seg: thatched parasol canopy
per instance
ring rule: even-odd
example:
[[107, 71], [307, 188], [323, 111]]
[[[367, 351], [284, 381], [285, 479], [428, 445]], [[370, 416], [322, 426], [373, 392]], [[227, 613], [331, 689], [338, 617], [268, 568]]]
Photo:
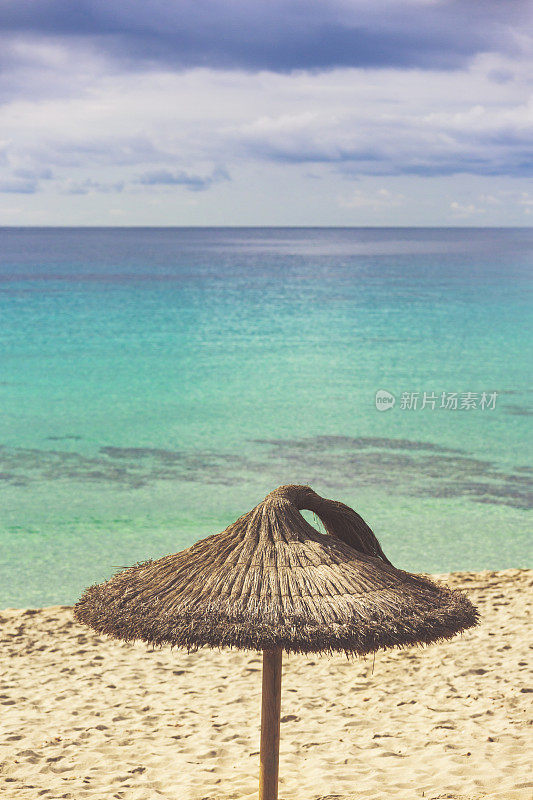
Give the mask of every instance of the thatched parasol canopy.
[[[74, 608], [76, 618], [99, 632], [127, 640], [140, 639], [154, 645], [169, 644], [194, 649], [204, 646], [249, 648], [263, 651], [263, 678], [260, 759], [260, 800], [277, 800], [279, 753], [282, 651], [364, 654], [383, 648], [426, 643], [449, 637], [477, 623], [477, 611], [463, 594], [440, 586], [425, 577], [398, 570], [386, 558], [374, 534], [358, 514], [342, 503], [323, 499], [307, 486], [287, 485], [272, 491], [262, 502], [221, 533], [211, 536], [176, 554], [134, 565], [105, 583], [88, 588]], [[328, 533], [318, 533], [299, 512], [307, 508], [319, 517]]]
[[[430, 579], [398, 570], [387, 560], [373, 532], [357, 513], [344, 504], [322, 498], [308, 487], [288, 485], [271, 492], [264, 500], [221, 533], [211, 536], [176, 554], [134, 565], [102, 584], [89, 587], [75, 607], [76, 618], [101, 633], [125, 640], [140, 639], [154, 645], [168, 644], [193, 649], [205, 646], [312, 652], [344, 651], [350, 655], [363, 655], [383, 648], [428, 643], [449, 637], [477, 623], [477, 612], [464, 594], [433, 583]], [[318, 533], [299, 512], [305, 508], [318, 515], [328, 533]]]

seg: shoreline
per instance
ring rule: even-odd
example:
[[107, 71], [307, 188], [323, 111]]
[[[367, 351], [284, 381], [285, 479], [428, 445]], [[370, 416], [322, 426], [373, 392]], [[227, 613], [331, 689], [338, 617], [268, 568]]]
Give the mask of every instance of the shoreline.
[[[257, 793], [261, 659], [255, 651], [203, 650], [190, 654], [168, 648], [154, 651], [141, 642], [131, 645], [101, 637], [74, 621], [69, 605], [42, 608], [0, 610], [0, 703], [2, 736], [0, 740], [0, 790], [7, 800], [110, 798], [129, 800], [255, 800]], [[350, 661], [341, 656], [284, 656], [280, 766], [280, 800], [353, 800], [357, 797], [398, 800], [449, 798], [453, 800], [529, 800], [533, 787], [529, 773], [533, 754], [527, 714], [533, 688], [528, 680], [528, 636], [533, 596], [533, 570], [511, 569], [497, 571], [457, 572], [432, 576], [466, 592], [481, 611], [481, 625], [451, 640], [424, 647], [378, 652], [375, 657]]]

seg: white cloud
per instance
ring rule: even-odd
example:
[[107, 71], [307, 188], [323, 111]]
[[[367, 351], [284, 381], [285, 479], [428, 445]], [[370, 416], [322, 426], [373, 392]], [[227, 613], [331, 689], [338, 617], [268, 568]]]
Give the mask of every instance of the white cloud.
[[519, 222], [518, 216], [521, 212], [528, 215], [533, 213], [533, 195], [527, 191], [507, 190], [496, 189], [493, 193], [480, 193], [469, 198], [470, 202], [454, 200], [450, 201], [449, 208], [455, 217], [468, 217], [478, 215], [488, 214], [492, 212], [501, 213], [510, 209], [517, 215], [517, 222]]
[[457, 201], [452, 201], [450, 204], [450, 208], [454, 215], [461, 217], [466, 217], [478, 214], [484, 214], [486, 210], [472, 203], [467, 204], [463, 204]]
[[[427, 196], [446, 175], [463, 186], [461, 175], [474, 175], [491, 182], [473, 198], [465, 199], [462, 190], [437, 197], [426, 205], [441, 222], [501, 211], [497, 201], [478, 199], [484, 193], [497, 199], [508, 181], [520, 180], [528, 171], [528, 152], [533, 134], [533, 113], [525, 61], [492, 54], [477, 57], [467, 69], [450, 72], [413, 70], [341, 69], [320, 73], [223, 72], [212, 70], [121, 72], [85, 45], [74, 56], [63, 44], [47, 44], [33, 53], [19, 44], [18, 82], [40, 90], [35, 95], [21, 90], [0, 105], [0, 186], [35, 192], [42, 200], [26, 198], [30, 218], [40, 201], [50, 215], [65, 203], [64, 192], [96, 215], [97, 195], [116, 193], [122, 203], [137, 202], [157, 184], [186, 204], [188, 189], [206, 189], [201, 195], [225, 196], [228, 208], [252, 207], [249, 196], [254, 179], [263, 190], [262, 201], [266, 216], [291, 194], [288, 188], [281, 195], [269, 176], [285, 175], [301, 193], [299, 202], [308, 205], [313, 221], [320, 222], [320, 202], [327, 219], [331, 202], [338, 209], [358, 209], [380, 220], [383, 211], [401, 213], [410, 208], [414, 224], [426, 213], [416, 197]], [[529, 203], [520, 203], [515, 196], [509, 207], [517, 220], [522, 219]], [[204, 201], [197, 203], [198, 222], [207, 222]], [[365, 180], [351, 195], [345, 181]], [[286, 206], [289, 216], [295, 213], [293, 200]]]
[[356, 190], [348, 197], [342, 196], [338, 198], [338, 203], [341, 208], [355, 209], [368, 208], [375, 210], [381, 210], [387, 207], [395, 206], [399, 205], [405, 201], [405, 195], [393, 192], [385, 188], [381, 188], [370, 192], [365, 192], [360, 190]]
[[528, 192], [521, 192], [517, 200], [517, 204], [523, 209], [524, 214], [529, 215], [533, 214], [533, 195]]
[[109, 183], [96, 181], [92, 179], [88, 178], [78, 181], [68, 178], [58, 184], [58, 189], [61, 193], [73, 195], [84, 195], [97, 192], [110, 193], [121, 193], [125, 185], [121, 182]]

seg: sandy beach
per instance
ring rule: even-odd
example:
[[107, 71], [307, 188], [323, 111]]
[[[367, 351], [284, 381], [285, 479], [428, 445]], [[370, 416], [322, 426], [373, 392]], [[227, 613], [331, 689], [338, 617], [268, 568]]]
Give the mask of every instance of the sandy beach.
[[[259, 653], [203, 650], [194, 654], [168, 649], [153, 651], [142, 644], [130, 645], [100, 637], [74, 621], [70, 607], [59, 607], [0, 611], [1, 654], [0, 713], [1, 748], [0, 795], [7, 800], [45, 798], [151, 800], [246, 800], [257, 796], [261, 659]], [[429, 800], [529, 800], [533, 797], [531, 715], [531, 622], [533, 571], [507, 570], [436, 576], [452, 586], [464, 589], [483, 614], [480, 626], [448, 642], [427, 647], [385, 652], [352, 663], [343, 657], [284, 656], [280, 765], [280, 800], [369, 800], [425, 798]]]

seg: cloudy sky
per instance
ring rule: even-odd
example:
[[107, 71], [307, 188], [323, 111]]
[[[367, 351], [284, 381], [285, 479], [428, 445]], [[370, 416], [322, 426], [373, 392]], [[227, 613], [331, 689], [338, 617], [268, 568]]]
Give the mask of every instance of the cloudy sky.
[[531, 33], [533, 4], [516, 0], [151, 0], [0, 0], [0, 225], [531, 225], [533, 218], [532, 163], [533, 122]]

